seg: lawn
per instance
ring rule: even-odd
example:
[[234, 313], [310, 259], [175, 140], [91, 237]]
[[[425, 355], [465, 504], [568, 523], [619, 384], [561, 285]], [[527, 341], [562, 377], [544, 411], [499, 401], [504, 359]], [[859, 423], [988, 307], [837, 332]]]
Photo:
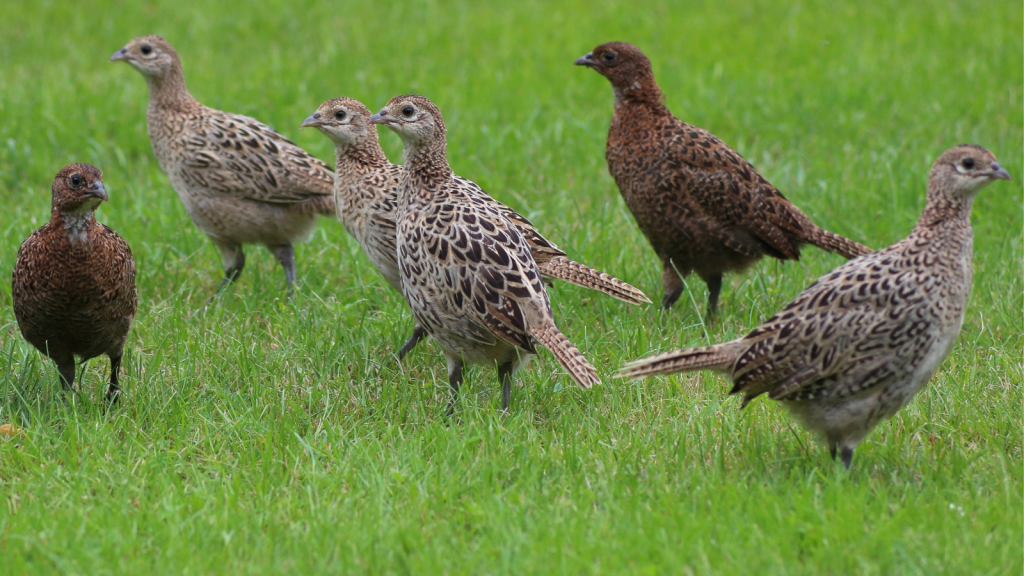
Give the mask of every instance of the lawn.
[[[0, 418], [23, 433], [0, 441], [0, 572], [5, 574], [550, 573], [705, 574], [1020, 574], [1024, 568], [1022, 182], [1024, 174], [1024, 9], [1019, 2], [915, 1], [770, 3], [739, 0], [678, 3], [535, 2], [487, 3], [251, 2], [232, 7], [189, 0], [109, 3], [86, 1], [4, 2], [0, 31]], [[613, 97], [606, 79], [571, 63], [604, 40], [630, 40], [648, 53], [671, 110], [731, 144], [821, 226], [878, 248], [906, 236], [923, 206], [927, 171], [937, 154], [964, 141], [988, 147], [1016, 179], [984, 189], [974, 206], [976, 272], [972, 299], [957, 347], [913, 403], [867, 438], [848, 472], [770, 401], [758, 400], [742, 411], [722, 378], [704, 373], [626, 382], [609, 377], [624, 362], [657, 351], [740, 336], [843, 259], [809, 248], [797, 264], [765, 260], [745, 274], [727, 276], [718, 323], [702, 325], [705, 285], [695, 278], [673, 311], [631, 306], [562, 283], [550, 291], [558, 323], [604, 376], [604, 385], [579, 391], [545, 351], [520, 375], [509, 415], [502, 414], [494, 370], [469, 370], [458, 417], [450, 426], [444, 415], [448, 394], [443, 357], [434, 343], [423, 344], [400, 366], [392, 355], [412, 328], [411, 316], [338, 222], [323, 220], [311, 241], [296, 250], [300, 283], [296, 298], [286, 301], [283, 274], [266, 249], [249, 246], [246, 271], [206, 315], [196, 314], [221, 278], [219, 254], [191, 222], [151, 152], [145, 125], [146, 85], [137, 71], [106, 59], [135, 35], [164, 35], [179, 50], [191, 92], [207, 105], [260, 118], [333, 165], [330, 141], [298, 124], [328, 98], [351, 95], [376, 110], [394, 95], [415, 92], [430, 96], [446, 115], [452, 167], [531, 219], [572, 257], [618, 276], [660, 300], [660, 267], [620, 198], [602, 157]], [[139, 311], [129, 339], [120, 407], [103, 407], [108, 362], [99, 358], [84, 366], [80, 395], [62, 403], [55, 367], [22, 339], [12, 313], [9, 280], [20, 242], [48, 219], [50, 182], [60, 167], [75, 160], [101, 167], [111, 198], [96, 214], [131, 244], [138, 268]], [[394, 162], [402, 158], [399, 138], [382, 129], [381, 140]]]

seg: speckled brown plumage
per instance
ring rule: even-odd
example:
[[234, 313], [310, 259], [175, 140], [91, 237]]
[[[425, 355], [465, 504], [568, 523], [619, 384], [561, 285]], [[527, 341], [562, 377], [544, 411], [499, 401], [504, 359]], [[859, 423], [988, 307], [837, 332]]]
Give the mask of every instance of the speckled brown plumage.
[[290, 294], [296, 277], [293, 245], [308, 238], [314, 228], [317, 214], [334, 216], [333, 175], [328, 166], [265, 125], [254, 119], [209, 108], [196, 101], [187, 89], [178, 55], [168, 41], [156, 36], [145, 36], [134, 39], [111, 56], [111, 61], [124, 61], [143, 74], [150, 89], [147, 124], [153, 152], [196, 226], [206, 234], [220, 250], [225, 274], [223, 285], [237, 279], [244, 266], [243, 244], [265, 244], [283, 266]]
[[[390, 285], [401, 292], [401, 277], [397, 261], [395, 238], [398, 215], [398, 192], [402, 177], [403, 168], [388, 161], [380, 145], [376, 130], [366, 123], [372, 114], [361, 102], [350, 98], [335, 98], [324, 103], [302, 123], [302, 127], [315, 127], [335, 142], [336, 164], [335, 194], [340, 218], [348, 232], [359, 242], [367, 256]], [[473, 182], [453, 175], [460, 189], [472, 194], [499, 211], [520, 230], [529, 245], [544, 280], [555, 278], [599, 291], [626, 302], [637, 304], [650, 301], [641, 291], [609, 275], [569, 259], [562, 250], [543, 237], [527, 219], [489, 196]], [[400, 358], [407, 354], [426, 333], [419, 325], [398, 354]]]
[[400, 208], [397, 233], [397, 251], [403, 293], [417, 321], [445, 350], [454, 400], [462, 380], [463, 363], [497, 364], [502, 389], [503, 409], [508, 410], [513, 372], [535, 351], [536, 341], [546, 346], [581, 387], [588, 388], [599, 381], [595, 370], [555, 325], [545, 287], [531, 247], [519, 228], [499, 209], [453, 175], [446, 158], [446, 134], [442, 115], [434, 104], [422, 96], [410, 95], [393, 98], [370, 122], [384, 124], [402, 137], [405, 148], [405, 163], [399, 197]]
[[694, 271], [709, 285], [709, 317], [716, 311], [723, 273], [742, 270], [765, 255], [784, 260], [797, 260], [800, 255], [800, 245], [808, 243], [849, 258], [871, 252], [867, 247], [817, 227], [735, 151], [705, 130], [678, 120], [666, 107], [646, 56], [634, 46], [623, 42], [604, 43], [575, 62], [591, 68], [610, 80], [616, 101], [605, 151], [609, 170], [642, 231], [662, 261], [663, 307], [668, 308], [682, 295], [682, 278]]
[[926, 207], [909, 237], [887, 248], [849, 262], [817, 280], [778, 313], [743, 338], [715, 346], [686, 349], [650, 357], [627, 365], [620, 374], [629, 377], [703, 369], [722, 371], [735, 383], [731, 393], [743, 393], [744, 405], [762, 393], [782, 402], [807, 428], [823, 437], [834, 456], [838, 447], [848, 468], [856, 445], [881, 421], [892, 416], [919, 392], [952, 349], [962, 324], [972, 279], [970, 209], [977, 192], [994, 179], [1011, 179], [992, 154], [979, 146], [963, 145], [944, 152], [935, 162], [930, 172]]
[[111, 368], [107, 399], [115, 403], [119, 396], [119, 369], [127, 336], [137, 308], [134, 261], [129, 246], [117, 233], [94, 219], [94, 209], [107, 198], [100, 169], [87, 164], [70, 164], [57, 173], [51, 188], [52, 204], [50, 221], [30, 235], [20, 247], [13, 274], [12, 291], [14, 311], [20, 330], [27, 341], [57, 364], [63, 389], [72, 390], [75, 374], [75, 356], [85, 361], [104, 353], [110, 358]]

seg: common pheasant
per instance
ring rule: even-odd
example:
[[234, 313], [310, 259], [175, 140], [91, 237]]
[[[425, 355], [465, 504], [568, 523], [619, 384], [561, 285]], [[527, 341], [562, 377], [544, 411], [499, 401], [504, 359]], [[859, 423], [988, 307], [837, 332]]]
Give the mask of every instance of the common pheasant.
[[818, 227], [737, 153], [707, 131], [675, 118], [662, 101], [662, 92], [655, 81], [648, 58], [637, 47], [621, 41], [602, 44], [574, 62], [603, 74], [612, 84], [615, 102], [606, 148], [606, 158], [610, 172], [638, 225], [662, 262], [663, 308], [670, 308], [683, 292], [682, 278], [695, 271], [708, 285], [708, 317], [715, 317], [724, 272], [743, 270], [766, 254], [781, 260], [798, 260], [801, 244], [811, 244], [849, 259], [872, 251], [867, 247]]
[[206, 107], [194, 99], [187, 89], [179, 56], [170, 43], [158, 36], [143, 36], [132, 40], [110, 57], [110, 61], [124, 61], [143, 74], [149, 87], [147, 124], [153, 152], [194, 223], [219, 249], [225, 274], [221, 287], [237, 279], [245, 265], [244, 244], [265, 244], [285, 270], [288, 293], [292, 294], [296, 278], [293, 244], [307, 239], [314, 229], [317, 215], [334, 216], [333, 173], [326, 164], [310, 155], [291, 141], [255, 119]]
[[49, 222], [30, 235], [20, 247], [13, 274], [12, 291], [14, 312], [21, 332], [27, 341], [57, 364], [63, 390], [73, 390], [76, 356], [85, 361], [105, 353], [109, 357], [111, 367], [106, 399], [115, 404], [120, 397], [119, 374], [125, 344], [137, 307], [134, 260], [128, 243], [113, 230], [95, 220], [94, 210], [109, 198], [102, 182], [102, 172], [92, 165], [76, 163], [67, 166], [58, 172], [51, 186], [51, 217]]
[[519, 228], [501, 211], [453, 175], [447, 160], [445, 125], [440, 110], [424, 96], [410, 95], [395, 97], [369, 121], [373, 124], [383, 124], [398, 134], [404, 142], [405, 165], [399, 196], [397, 251], [403, 293], [417, 321], [443, 348], [447, 357], [449, 381], [453, 394], [448, 414], [453, 412], [465, 363], [496, 364], [502, 389], [502, 408], [508, 411], [513, 373], [531, 355], [536, 353], [536, 341], [548, 348], [579, 385], [587, 389], [600, 381], [594, 369], [556, 326], [543, 280], [529, 244]]

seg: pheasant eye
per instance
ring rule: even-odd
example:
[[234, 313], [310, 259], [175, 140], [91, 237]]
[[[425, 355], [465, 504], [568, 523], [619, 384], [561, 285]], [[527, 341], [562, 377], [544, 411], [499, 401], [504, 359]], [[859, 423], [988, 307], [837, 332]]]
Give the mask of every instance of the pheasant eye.
[[973, 169], [975, 165], [975, 160], [969, 157], [962, 160], [962, 166], [967, 169]]
[[345, 113], [344, 111], [340, 110], [336, 111], [335, 115], [336, 119], [340, 120], [344, 118], [346, 114]]
[[152, 47], [148, 45], [145, 45], [141, 48], [141, 52], [145, 55], [149, 55], [152, 51]]
[[71, 182], [74, 187], [77, 187], [81, 185], [82, 180], [80, 176], [76, 174], [71, 177]]
[[401, 112], [402, 112], [403, 116], [407, 117], [407, 118], [412, 116], [414, 112], [414, 110], [411, 106], [407, 106], [403, 108]]
[[612, 61], [615, 57], [614, 53], [610, 52], [605, 52], [603, 56], [604, 60], [608, 61]]

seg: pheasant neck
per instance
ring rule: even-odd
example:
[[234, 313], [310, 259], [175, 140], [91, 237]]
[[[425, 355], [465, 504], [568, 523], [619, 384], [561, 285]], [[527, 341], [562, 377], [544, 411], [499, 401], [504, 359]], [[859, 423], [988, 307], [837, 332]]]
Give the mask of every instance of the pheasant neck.
[[405, 165], [406, 173], [411, 185], [409, 189], [420, 196], [428, 198], [433, 196], [438, 184], [448, 181], [452, 177], [452, 172], [446, 157], [446, 143], [442, 136], [441, 140], [436, 140], [429, 145], [421, 147], [407, 145], [405, 151]]
[[946, 223], [953, 223], [970, 225], [970, 216], [973, 203], [976, 193], [968, 194], [952, 194], [940, 188], [929, 193], [926, 205], [915, 227], [932, 227]]
[[348, 230], [349, 220], [352, 214], [351, 206], [366, 201], [377, 194], [377, 189], [367, 183], [373, 181], [374, 175], [390, 165], [379, 145], [373, 146], [349, 143], [335, 143], [336, 160], [335, 175], [336, 208]]
[[64, 231], [69, 240], [73, 244], [80, 244], [88, 242], [88, 230], [95, 222], [94, 211], [87, 209], [72, 212], [70, 211], [59, 211], [54, 209], [51, 220], [54, 226]]
[[629, 86], [613, 86], [613, 91], [616, 107], [626, 103], [645, 103], [660, 106], [663, 99], [663, 95], [652, 75], [648, 74], [642, 74], [638, 77]]
[[336, 171], [340, 173], [351, 168], [378, 168], [388, 165], [388, 160], [374, 134], [372, 138], [357, 142], [335, 143]]
[[164, 108], [181, 108], [195, 101], [187, 89], [183, 73], [179, 63], [175, 62], [169, 72], [161, 76], [145, 76], [150, 93], [150, 104]]

